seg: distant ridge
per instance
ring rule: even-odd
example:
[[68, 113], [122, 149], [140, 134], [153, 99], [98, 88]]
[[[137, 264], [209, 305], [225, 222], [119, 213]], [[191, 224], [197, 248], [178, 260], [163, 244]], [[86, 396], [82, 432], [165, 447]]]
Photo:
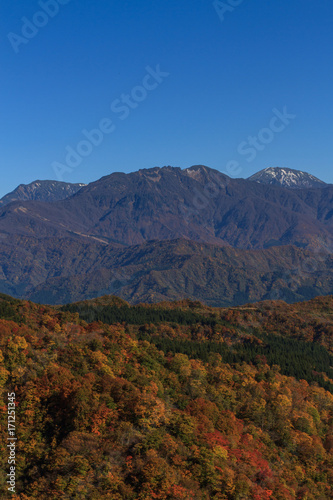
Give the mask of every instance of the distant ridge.
[[67, 198], [73, 195], [86, 185], [82, 183], [77, 183], [75, 184], [51, 180], [37, 180], [27, 184], [20, 184], [17, 188], [0, 199], [0, 207], [4, 206], [14, 201], [45, 201], [43, 202], [59, 201]]
[[272, 167], [268, 167], [249, 177], [248, 180], [258, 182], [256, 183], [271, 185], [280, 185], [280, 186], [292, 189], [311, 188], [324, 188], [327, 184], [309, 173], [288, 168]]

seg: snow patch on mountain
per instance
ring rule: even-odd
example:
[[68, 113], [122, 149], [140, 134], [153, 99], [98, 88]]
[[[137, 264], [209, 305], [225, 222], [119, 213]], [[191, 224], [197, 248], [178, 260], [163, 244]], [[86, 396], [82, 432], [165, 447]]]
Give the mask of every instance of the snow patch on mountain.
[[292, 189], [311, 188], [324, 188], [327, 184], [309, 173], [288, 168], [272, 167], [268, 167], [249, 177], [248, 180], [263, 184], [272, 185], [278, 185]]
[[50, 202], [62, 200], [75, 194], [83, 187], [87, 184], [80, 183], [74, 184], [57, 181], [51, 181], [47, 180], [43, 181], [37, 180], [29, 184], [21, 184], [13, 191], [0, 199], [0, 208], [14, 201], [31, 201], [33, 200]]

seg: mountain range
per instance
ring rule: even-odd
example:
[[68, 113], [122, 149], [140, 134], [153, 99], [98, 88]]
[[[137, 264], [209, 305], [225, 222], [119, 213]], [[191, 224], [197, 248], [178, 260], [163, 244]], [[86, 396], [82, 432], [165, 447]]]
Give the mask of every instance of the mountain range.
[[[170, 167], [144, 169], [129, 174], [114, 173], [87, 185], [71, 185], [48, 181], [43, 186], [44, 192], [38, 198], [31, 189], [28, 200], [17, 199], [0, 208], [0, 291], [18, 297], [53, 304], [89, 298], [113, 292], [132, 303], [184, 298], [199, 299], [210, 305], [231, 305], [267, 298], [282, 298], [289, 302], [331, 293], [333, 284], [333, 263], [331, 255], [333, 231], [333, 186], [323, 183], [309, 174], [288, 169], [267, 169], [247, 179], [234, 179], [205, 166], [198, 165], [185, 169]], [[67, 190], [71, 192], [67, 198], [60, 196]]]

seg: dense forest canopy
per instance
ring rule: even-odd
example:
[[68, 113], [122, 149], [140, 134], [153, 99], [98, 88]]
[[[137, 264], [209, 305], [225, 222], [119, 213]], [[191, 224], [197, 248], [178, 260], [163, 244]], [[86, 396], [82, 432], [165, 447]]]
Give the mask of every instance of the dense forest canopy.
[[[3, 498], [26, 499], [39, 498], [98, 499], [252, 499], [257, 500], [328, 499], [333, 497], [333, 342], [333, 298], [326, 297], [290, 306], [282, 302], [268, 302], [227, 309], [213, 309], [191, 301], [132, 306], [116, 298], [107, 297], [57, 308], [14, 299], [0, 295], [1, 470], [0, 485]], [[18, 441], [16, 461], [16, 494], [7, 493], [7, 392], [16, 394], [16, 430]]]

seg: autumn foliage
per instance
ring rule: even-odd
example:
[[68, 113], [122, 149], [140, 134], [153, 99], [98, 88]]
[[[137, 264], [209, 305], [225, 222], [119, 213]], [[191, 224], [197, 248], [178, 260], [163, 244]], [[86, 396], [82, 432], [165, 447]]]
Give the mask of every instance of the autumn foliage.
[[[240, 359], [228, 363], [220, 352], [196, 351], [196, 356], [160, 348], [156, 339], [203, 343], [218, 342], [229, 345], [232, 351], [238, 343], [250, 342], [246, 327], [257, 328], [263, 324], [268, 325], [267, 310], [272, 314], [272, 333], [314, 342], [311, 324], [303, 333], [296, 319], [284, 313], [285, 321], [278, 330], [279, 305], [262, 311], [261, 324], [253, 312], [244, 310], [214, 311], [220, 322], [213, 324], [198, 320], [194, 323], [162, 321], [143, 324], [126, 322], [108, 325], [97, 320], [88, 324], [79, 314], [26, 302], [14, 301], [2, 295], [0, 308], [1, 464], [1, 498], [6, 498], [6, 393], [14, 389], [17, 398], [16, 419], [18, 443], [17, 456], [17, 495], [7, 497], [17, 499], [159, 499], [287, 500], [292, 499], [317, 500], [333, 498], [333, 394], [315, 382], [284, 375], [279, 364], [269, 365], [262, 356], [252, 363]], [[323, 344], [330, 350], [330, 322], [320, 322], [318, 310], [314, 306]], [[189, 304], [178, 304], [176, 316], [189, 309]], [[202, 311], [202, 317], [211, 318], [212, 311]], [[260, 335], [251, 341], [260, 346]], [[168, 305], [160, 305], [167, 311], [174, 310]], [[333, 307], [324, 313], [333, 314]]]

